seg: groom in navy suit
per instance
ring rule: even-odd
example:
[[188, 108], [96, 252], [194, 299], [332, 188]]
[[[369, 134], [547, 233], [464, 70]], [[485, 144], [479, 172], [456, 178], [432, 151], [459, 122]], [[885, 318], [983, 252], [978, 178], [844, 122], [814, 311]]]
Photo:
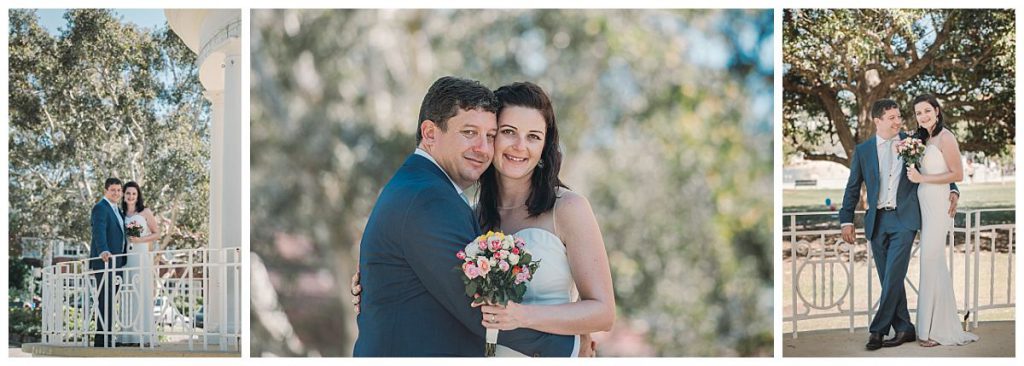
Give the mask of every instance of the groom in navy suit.
[[[126, 241], [124, 221], [119, 205], [122, 194], [122, 182], [116, 178], [108, 178], [104, 184], [104, 198], [95, 204], [91, 212], [91, 232], [90, 259], [89, 264], [90, 270], [97, 271], [94, 276], [99, 292], [99, 299], [97, 303], [101, 318], [97, 323], [97, 332], [103, 332], [111, 330], [113, 304], [111, 300], [116, 292], [114, 277], [119, 275], [119, 271], [101, 271], [105, 269], [122, 268], [126, 263], [126, 256], [112, 257], [114, 255], [125, 254]], [[103, 347], [111, 343], [111, 336], [99, 333], [94, 337], [94, 347]]]
[[[477, 82], [453, 77], [442, 77], [431, 86], [421, 105], [416, 148], [383, 189], [370, 216], [360, 244], [360, 265], [363, 309], [357, 318], [359, 333], [353, 352], [354, 356], [483, 356], [485, 342], [481, 311], [471, 306], [458, 273], [452, 270], [461, 263], [455, 253], [480, 234], [480, 228], [463, 190], [472, 185], [490, 164], [493, 153], [493, 140], [497, 130], [496, 113], [498, 102], [490, 90]], [[578, 352], [578, 339], [572, 336], [554, 335], [527, 329], [500, 332], [498, 343], [528, 355], [539, 356], [569, 356]]]
[[[902, 120], [898, 104], [891, 99], [883, 99], [872, 103], [871, 114], [877, 134], [857, 146], [853, 155], [849, 176], [839, 217], [842, 227], [842, 239], [849, 243], [855, 243], [854, 212], [860, 198], [861, 183], [866, 185], [868, 209], [864, 218], [865, 234], [870, 242], [872, 253], [882, 288], [877, 312], [869, 327], [870, 334], [866, 349], [876, 350], [882, 347], [893, 347], [916, 339], [915, 329], [910, 319], [904, 284], [915, 236], [921, 225], [921, 216], [917, 193], [918, 184], [909, 181], [903, 162], [896, 152], [895, 143], [908, 136], [901, 131]], [[951, 184], [951, 216], [955, 211], [956, 203], [959, 197], [955, 184]], [[889, 333], [891, 327], [896, 330], [895, 337], [883, 341], [883, 337]]]

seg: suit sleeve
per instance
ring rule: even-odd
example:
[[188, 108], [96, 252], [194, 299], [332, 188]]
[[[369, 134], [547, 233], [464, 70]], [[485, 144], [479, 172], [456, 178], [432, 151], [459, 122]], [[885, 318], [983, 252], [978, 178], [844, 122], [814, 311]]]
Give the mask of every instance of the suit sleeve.
[[107, 233], [108, 215], [104, 214], [102, 206], [98, 204], [93, 207], [91, 215], [91, 230], [92, 238], [91, 243], [92, 247], [96, 249], [96, 253], [109, 252], [109, 247], [107, 243]]
[[[471, 216], [460, 214], [464, 202], [444, 199], [442, 195], [424, 191], [410, 203], [402, 221], [404, 225], [397, 227], [406, 231], [405, 238], [409, 238], [409, 242], [401, 243], [406, 260], [429, 293], [451, 314], [470, 330], [483, 339], [485, 335], [485, 329], [482, 325], [482, 311], [470, 306], [471, 300], [465, 294], [465, 288], [458, 272], [452, 270], [461, 263], [456, 257], [456, 253], [472, 240], [476, 229]], [[555, 335], [528, 329], [519, 329], [511, 331], [500, 331], [499, 343], [528, 355], [553, 356], [569, 356], [576, 344], [573, 336]], [[434, 198], [423, 199], [429, 195]]]
[[859, 160], [859, 155], [855, 148], [850, 168], [850, 173], [844, 194], [842, 206], [839, 212], [839, 220], [841, 224], [852, 224], [854, 221], [855, 210], [860, 198], [861, 186], [864, 180], [863, 174]]

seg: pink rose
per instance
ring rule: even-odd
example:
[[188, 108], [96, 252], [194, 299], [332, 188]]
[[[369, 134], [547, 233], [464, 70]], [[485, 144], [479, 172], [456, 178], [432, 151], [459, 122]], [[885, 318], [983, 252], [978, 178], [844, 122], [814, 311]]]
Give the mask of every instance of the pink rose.
[[516, 254], [516, 255], [520, 254], [520, 249], [518, 248], [513, 248], [511, 251], [512, 254]]
[[487, 249], [487, 245], [485, 241], [479, 241], [478, 244], [480, 250], [485, 250]]
[[480, 269], [476, 266], [471, 263], [464, 263], [463, 268], [464, 274], [471, 280], [481, 275]]
[[487, 273], [489, 273], [491, 266], [488, 260], [482, 258], [477, 261], [476, 267], [478, 267], [480, 272], [479, 275], [486, 277]]
[[508, 272], [510, 268], [510, 267], [509, 263], [503, 260], [504, 261], [500, 261], [498, 265], [499, 269], [503, 272]]
[[461, 260], [465, 260], [466, 256], [465, 252], [461, 250], [457, 252], [456, 257]]
[[497, 238], [492, 237], [493, 239], [489, 241], [489, 246], [491, 251], [495, 252], [500, 250], [502, 246], [501, 241], [496, 239]]
[[520, 284], [529, 280], [529, 275], [525, 272], [521, 272], [516, 275], [515, 282], [516, 285]]

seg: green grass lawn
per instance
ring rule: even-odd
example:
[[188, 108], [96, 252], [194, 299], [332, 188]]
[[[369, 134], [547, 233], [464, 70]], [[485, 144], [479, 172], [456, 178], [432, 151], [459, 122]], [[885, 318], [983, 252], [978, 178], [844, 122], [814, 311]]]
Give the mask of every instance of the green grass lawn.
[[[959, 203], [959, 208], [968, 209], [1014, 207], [1015, 201], [1015, 182], [1005, 183], [985, 183], [960, 185], [961, 199]], [[792, 212], [819, 211], [826, 210], [825, 203], [826, 198], [830, 198], [837, 208], [841, 206], [843, 195], [843, 189], [785, 189], [783, 193], [783, 212]]]

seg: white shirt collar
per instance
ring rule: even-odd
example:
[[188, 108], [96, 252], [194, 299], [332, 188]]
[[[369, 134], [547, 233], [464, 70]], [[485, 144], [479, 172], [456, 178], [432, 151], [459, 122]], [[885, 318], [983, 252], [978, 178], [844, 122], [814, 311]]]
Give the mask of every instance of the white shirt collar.
[[109, 200], [108, 198], [104, 197], [103, 199], [116, 211], [118, 211], [118, 209], [117, 205]]
[[432, 156], [428, 153], [420, 148], [417, 147], [414, 154], [419, 155], [426, 158], [441, 170], [449, 180], [460, 196], [463, 196], [463, 189], [457, 184], [453, 181], [444, 169], [440, 167], [440, 166]]
[[889, 139], [885, 139], [880, 136], [876, 134], [876, 141], [877, 145], [881, 145], [889, 141], [898, 141], [900, 136], [898, 134]]

